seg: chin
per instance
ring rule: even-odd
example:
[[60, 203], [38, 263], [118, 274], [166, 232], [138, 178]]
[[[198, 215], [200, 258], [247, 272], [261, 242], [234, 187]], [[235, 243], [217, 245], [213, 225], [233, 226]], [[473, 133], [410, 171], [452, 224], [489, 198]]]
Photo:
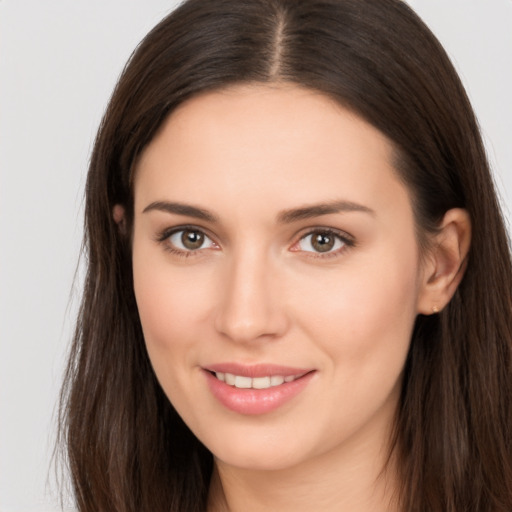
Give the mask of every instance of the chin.
[[224, 464], [244, 470], [261, 471], [277, 471], [287, 469], [298, 465], [310, 458], [313, 449], [307, 450], [307, 441], [293, 434], [277, 436], [271, 432], [265, 432], [263, 426], [250, 436], [248, 433], [224, 434], [222, 441], [218, 438], [212, 442], [203, 441], [216, 459]]
[[297, 454], [275, 453], [270, 454], [265, 451], [257, 450], [244, 452], [239, 449], [236, 453], [232, 452], [224, 454], [218, 454], [224, 456], [217, 456], [214, 452], [214, 457], [222, 463], [242, 470], [251, 471], [277, 471], [289, 469], [300, 464], [301, 458]]

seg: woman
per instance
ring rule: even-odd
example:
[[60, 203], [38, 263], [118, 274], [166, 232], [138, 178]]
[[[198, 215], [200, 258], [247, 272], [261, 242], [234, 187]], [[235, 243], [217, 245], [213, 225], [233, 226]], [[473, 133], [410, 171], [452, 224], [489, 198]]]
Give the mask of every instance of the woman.
[[63, 396], [62, 422], [79, 510], [158, 511], [278, 510], [505, 511], [512, 509], [511, 420], [512, 267], [507, 238], [476, 122], [461, 83], [437, 40], [401, 0], [211, 0], [189, 0], [164, 20], [141, 43], [120, 78], [96, 140], [87, 183], [86, 230], [89, 269]]

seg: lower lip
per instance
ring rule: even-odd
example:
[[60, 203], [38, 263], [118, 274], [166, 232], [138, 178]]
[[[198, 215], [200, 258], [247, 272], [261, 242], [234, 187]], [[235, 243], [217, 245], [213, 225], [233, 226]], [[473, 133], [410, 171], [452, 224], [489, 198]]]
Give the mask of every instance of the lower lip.
[[247, 415], [258, 415], [268, 413], [279, 408], [303, 391], [309, 383], [315, 372], [313, 371], [291, 382], [285, 383], [265, 389], [242, 389], [231, 386], [221, 381], [208, 371], [205, 371], [208, 385], [212, 393], [219, 402], [228, 409], [237, 413]]

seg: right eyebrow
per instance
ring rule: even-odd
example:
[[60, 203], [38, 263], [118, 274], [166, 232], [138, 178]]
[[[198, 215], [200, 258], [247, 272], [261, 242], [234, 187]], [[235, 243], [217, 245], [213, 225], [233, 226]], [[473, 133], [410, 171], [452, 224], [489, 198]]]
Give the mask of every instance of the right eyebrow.
[[143, 213], [146, 213], [152, 211], [160, 211], [168, 213], [175, 214], [197, 218], [197, 219], [213, 223], [218, 222], [218, 218], [212, 213], [204, 209], [190, 205], [176, 202], [159, 201], [155, 201], [144, 208]]

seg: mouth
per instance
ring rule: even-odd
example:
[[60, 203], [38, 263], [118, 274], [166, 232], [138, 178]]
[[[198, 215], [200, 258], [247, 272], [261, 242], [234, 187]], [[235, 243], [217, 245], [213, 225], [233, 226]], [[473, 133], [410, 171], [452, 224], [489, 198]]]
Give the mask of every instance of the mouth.
[[234, 363], [228, 363], [211, 366], [203, 369], [209, 389], [215, 398], [226, 408], [239, 414], [248, 415], [258, 415], [268, 413], [280, 408], [305, 391], [316, 373], [316, 369], [304, 369], [265, 364], [255, 365], [242, 365]]
[[256, 389], [261, 390], [279, 386], [285, 383], [289, 383], [294, 381], [305, 375], [305, 372], [297, 375], [289, 375], [285, 376], [281, 375], [271, 375], [259, 377], [254, 377], [252, 378], [248, 376], [238, 375], [226, 372], [213, 372], [209, 372], [220, 381], [225, 383], [230, 386], [240, 389]]

